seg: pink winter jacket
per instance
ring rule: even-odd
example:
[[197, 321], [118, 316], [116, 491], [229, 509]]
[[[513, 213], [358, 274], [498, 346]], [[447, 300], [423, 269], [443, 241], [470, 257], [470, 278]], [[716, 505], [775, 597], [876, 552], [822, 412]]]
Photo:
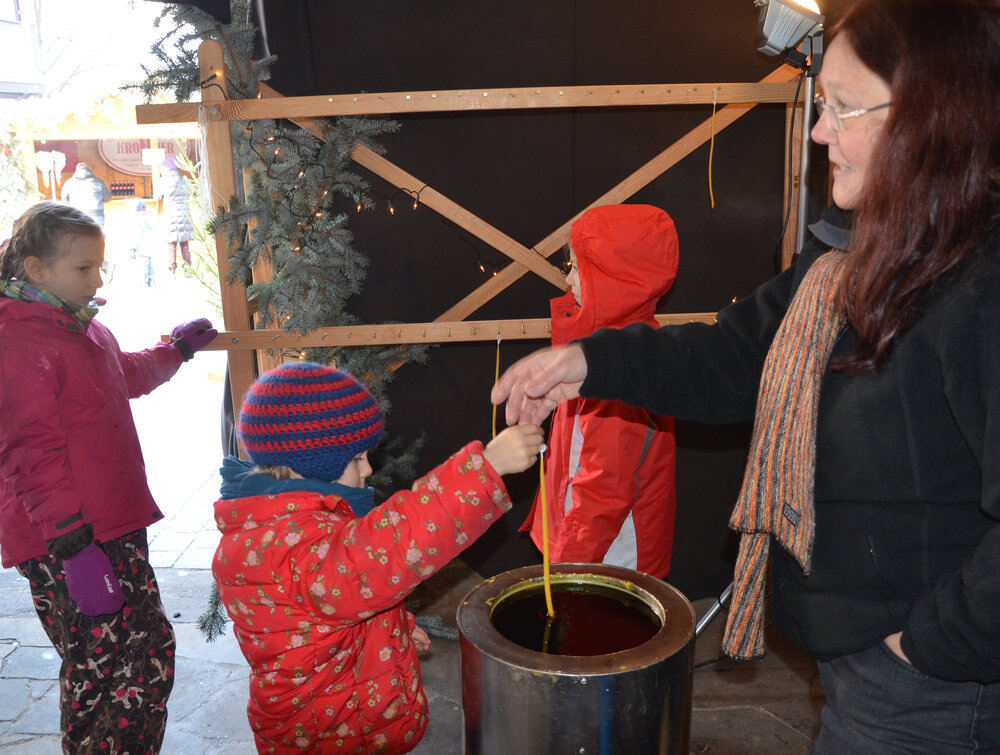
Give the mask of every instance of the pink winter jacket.
[[88, 523], [93, 526], [95, 539], [103, 542], [144, 527], [163, 517], [147, 487], [144, 464], [128, 400], [146, 394], [173, 376], [182, 362], [182, 353], [172, 344], [160, 344], [138, 353], [123, 353], [108, 328], [93, 320], [82, 330], [75, 319], [51, 305], [0, 298], [0, 554], [5, 568], [46, 554], [46, 541]]

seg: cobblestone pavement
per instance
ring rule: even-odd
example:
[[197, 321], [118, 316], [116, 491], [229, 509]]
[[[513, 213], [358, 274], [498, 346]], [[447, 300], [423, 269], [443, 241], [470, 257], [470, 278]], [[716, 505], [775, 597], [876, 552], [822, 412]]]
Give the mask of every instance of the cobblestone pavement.
[[[221, 448], [219, 419], [225, 361], [222, 352], [204, 352], [184, 366], [172, 381], [132, 405], [144, 452], [151, 489], [166, 518], [149, 528], [150, 556], [160, 584], [164, 605], [177, 633], [177, 666], [163, 753], [251, 753], [254, 747], [244, 711], [248, 697], [247, 666], [231, 634], [211, 644], [205, 642], [194, 623], [205, 606], [211, 582], [210, 563], [218, 538], [210, 511], [218, 489]], [[768, 658], [753, 664], [715, 663], [696, 670], [691, 740], [692, 752], [807, 752], [816, 731], [822, 695], [815, 680], [815, 665], [772, 631]], [[59, 753], [57, 679], [59, 660], [40, 627], [22, 578], [13, 569], [0, 571], [0, 752], [42, 755]], [[142, 349], [179, 322], [203, 315], [222, 321], [203, 301], [197, 281], [172, 278], [159, 269], [157, 284], [148, 289], [138, 283], [138, 272], [127, 260], [117, 259], [116, 277], [106, 292], [109, 303], [100, 316], [127, 350]], [[421, 657], [425, 690], [430, 702], [430, 726], [416, 753], [443, 755], [462, 752], [462, 727], [458, 643], [434, 639], [432, 649]], [[460, 597], [479, 581], [478, 576], [457, 560], [423, 589], [421, 610], [438, 615], [454, 626], [454, 609]], [[697, 661], [716, 657], [723, 620], [717, 619], [698, 643]], [[704, 610], [710, 601], [699, 601], [695, 607]]]

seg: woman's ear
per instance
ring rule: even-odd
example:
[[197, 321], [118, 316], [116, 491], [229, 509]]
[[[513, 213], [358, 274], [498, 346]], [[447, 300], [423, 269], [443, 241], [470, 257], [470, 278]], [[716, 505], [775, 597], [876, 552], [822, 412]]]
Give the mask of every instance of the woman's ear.
[[30, 255], [23, 260], [23, 267], [29, 283], [35, 284], [44, 282], [47, 273], [48, 267], [41, 259], [36, 256]]

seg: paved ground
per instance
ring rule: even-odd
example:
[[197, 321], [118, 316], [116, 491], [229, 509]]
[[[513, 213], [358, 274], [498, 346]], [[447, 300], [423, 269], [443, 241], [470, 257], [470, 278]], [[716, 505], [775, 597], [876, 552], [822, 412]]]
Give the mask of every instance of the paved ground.
[[[149, 528], [151, 557], [161, 588], [164, 604], [178, 636], [177, 666], [163, 753], [245, 753], [254, 750], [246, 717], [247, 665], [231, 635], [207, 645], [193, 623], [204, 609], [211, 582], [210, 561], [219, 536], [210, 515], [218, 487], [217, 469], [221, 452], [219, 422], [224, 358], [220, 353], [203, 353], [151, 396], [134, 401], [133, 409], [146, 458], [151, 488], [167, 519]], [[818, 727], [818, 711], [822, 701], [813, 664], [775, 632], [771, 632], [771, 653], [760, 663], [738, 665], [725, 661], [701, 667], [695, 671], [691, 751], [733, 753], [741, 752], [806, 753]], [[22, 578], [13, 570], [0, 571], [0, 752], [39, 755], [59, 753], [56, 679], [60, 662], [39, 625]], [[219, 319], [203, 301], [196, 281], [170, 278], [161, 269], [158, 283], [149, 289], [136, 285], [137, 271], [120, 258], [115, 280], [107, 289], [108, 305], [101, 317], [128, 350], [146, 346], [177, 323], [203, 315]], [[430, 703], [431, 723], [416, 753], [443, 755], [461, 752], [462, 727], [458, 644], [436, 638], [430, 651], [422, 656], [424, 684]], [[422, 591], [422, 609], [454, 625], [454, 609], [460, 597], [478, 582], [478, 576], [457, 560]], [[722, 621], [719, 617], [698, 642], [697, 662], [717, 657]], [[711, 601], [695, 603], [700, 615]]]

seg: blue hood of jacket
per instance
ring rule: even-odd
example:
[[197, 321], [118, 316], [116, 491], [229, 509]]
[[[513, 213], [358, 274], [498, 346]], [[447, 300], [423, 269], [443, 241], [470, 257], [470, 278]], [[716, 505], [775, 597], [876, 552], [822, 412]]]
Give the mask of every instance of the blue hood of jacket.
[[355, 488], [343, 485], [337, 482], [329, 482], [311, 479], [298, 479], [278, 480], [271, 476], [254, 471], [254, 463], [231, 456], [224, 457], [220, 471], [222, 478], [219, 497], [225, 500], [266, 495], [272, 495], [292, 491], [306, 491], [343, 498], [350, 506], [356, 516], [364, 516], [374, 508], [374, 489], [370, 487]]

